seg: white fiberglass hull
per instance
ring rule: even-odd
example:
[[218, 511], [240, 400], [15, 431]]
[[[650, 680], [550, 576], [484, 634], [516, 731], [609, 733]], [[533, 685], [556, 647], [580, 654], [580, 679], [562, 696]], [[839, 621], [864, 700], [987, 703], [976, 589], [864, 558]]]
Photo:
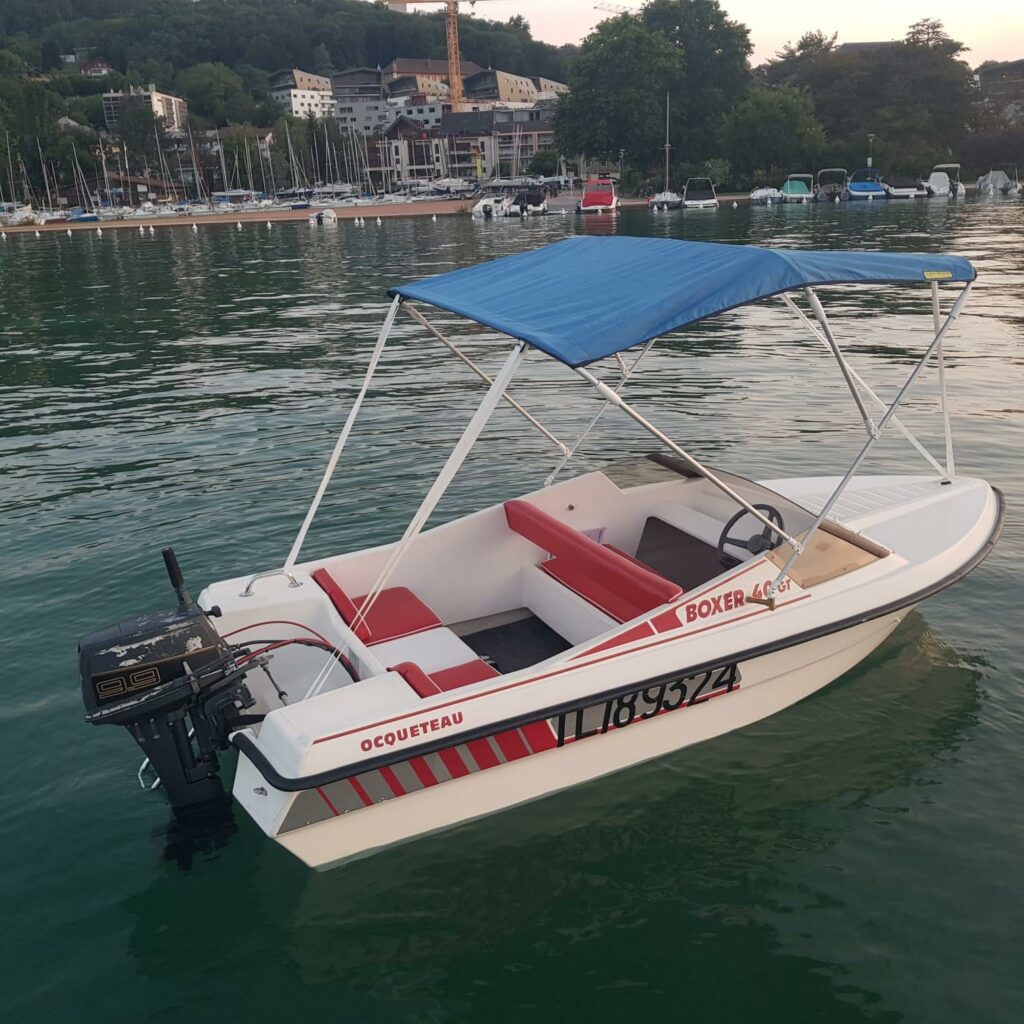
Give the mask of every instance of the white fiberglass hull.
[[[960, 479], [948, 485], [933, 477], [878, 477], [858, 479], [835, 508], [839, 524], [879, 545], [881, 554], [839, 568], [839, 575], [785, 579], [772, 609], [761, 599], [777, 568], [762, 554], [718, 575], [638, 620], [626, 621], [536, 665], [419, 700], [393, 671], [269, 713], [257, 734], [235, 734], [240, 754], [233, 793], [264, 831], [312, 867], [323, 868], [559, 791], [756, 722], [801, 700], [855, 666], [887, 637], [915, 604], [965, 575], [985, 557], [998, 536], [1003, 514], [1002, 498], [984, 481]], [[606, 503], [604, 515], [614, 531], [616, 503], [625, 517], [652, 501], [669, 517], [671, 502], [703, 486], [682, 480], [617, 488], [603, 473], [592, 473], [538, 492], [531, 500], [561, 508]], [[213, 585], [199, 600], [223, 607], [226, 630], [263, 619], [303, 619], [320, 599], [316, 590], [278, 578], [262, 582], [256, 596], [239, 601], [242, 580]], [[498, 505], [423, 534], [423, 558], [453, 564], [471, 533], [490, 553], [500, 551], [506, 515]], [[534, 567], [527, 567], [523, 591], [508, 603], [528, 605], [542, 620], [566, 594]], [[832, 477], [766, 481], [763, 485], [811, 509], [819, 508], [838, 481]], [[594, 610], [581, 599], [559, 633], [585, 627]], [[406, 649], [412, 660], [429, 659], [429, 643], [411, 636]], [[518, 587], [516, 572], [490, 556], [490, 569]], [[386, 548], [357, 556], [383, 558]], [[296, 567], [300, 580], [312, 567]]]
[[[906, 610], [737, 666], [738, 683], [730, 690], [728, 684], [708, 690], [691, 705], [687, 703], [644, 720], [638, 712], [626, 726], [600, 732], [604, 705], [577, 720], [576, 711], [563, 716], [561, 745], [439, 785], [425, 788], [351, 813], [342, 813], [274, 838], [310, 867], [324, 870], [388, 847], [492, 814], [665, 755], [759, 721], [813, 694], [863, 660], [891, 634], [910, 609]], [[259, 787], [264, 780], [243, 755], [239, 760], [235, 791]], [[607, 702], [613, 715], [624, 703], [620, 700]], [[330, 799], [330, 786], [323, 795]]]

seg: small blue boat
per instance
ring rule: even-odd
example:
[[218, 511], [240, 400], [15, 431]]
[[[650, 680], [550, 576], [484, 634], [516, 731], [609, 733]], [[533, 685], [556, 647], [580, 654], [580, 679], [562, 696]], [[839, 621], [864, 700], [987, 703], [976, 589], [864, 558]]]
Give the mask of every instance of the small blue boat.
[[848, 199], [853, 200], [876, 200], [888, 198], [888, 193], [882, 183], [880, 170], [873, 168], [864, 168], [854, 172], [851, 176], [847, 185]]

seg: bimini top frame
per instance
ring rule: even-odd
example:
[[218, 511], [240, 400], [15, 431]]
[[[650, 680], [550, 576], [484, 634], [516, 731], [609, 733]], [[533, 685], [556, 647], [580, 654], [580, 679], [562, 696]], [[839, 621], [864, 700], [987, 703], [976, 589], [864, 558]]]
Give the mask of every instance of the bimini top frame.
[[[508, 334], [517, 343], [497, 376], [490, 378], [416, 309], [406, 306], [412, 316], [489, 385], [488, 392], [362, 604], [359, 618], [367, 614], [406, 550], [420, 532], [500, 401], [505, 400], [559, 448], [562, 458], [548, 477], [548, 483], [576, 452], [605, 409], [617, 406], [748, 512], [791, 544], [792, 552], [767, 592], [766, 602], [773, 606], [775, 591], [805, 547], [801, 539], [790, 536], [627, 403], [620, 392], [659, 335], [776, 294], [836, 360], [863, 421], [867, 437], [863, 447], [803, 538], [808, 540], [820, 526], [888, 424], [892, 421], [945, 480], [953, 479], [953, 451], [942, 354], [942, 339], [960, 314], [977, 273], [963, 257], [863, 252], [811, 252], [649, 238], [577, 236], [539, 249], [392, 288], [393, 301], [373, 351], [365, 379], [342, 430], [310, 508], [281, 571], [290, 574], [362, 404], [401, 303], [415, 298]], [[882, 401], [849, 364], [840, 349], [813, 286], [845, 283], [930, 283], [935, 335], [891, 405]], [[562, 442], [505, 392], [529, 344], [567, 365], [596, 388], [606, 401], [572, 445]], [[946, 464], [944, 468], [896, 417], [896, 411], [933, 353], [937, 354], [946, 442]], [[622, 377], [614, 389], [594, 375], [586, 366], [613, 354]], [[945, 319], [940, 315], [939, 282], [964, 283]], [[803, 291], [816, 323], [790, 297], [793, 292]], [[646, 342], [629, 366], [619, 353]], [[868, 410], [865, 397], [882, 409], [877, 425]]]

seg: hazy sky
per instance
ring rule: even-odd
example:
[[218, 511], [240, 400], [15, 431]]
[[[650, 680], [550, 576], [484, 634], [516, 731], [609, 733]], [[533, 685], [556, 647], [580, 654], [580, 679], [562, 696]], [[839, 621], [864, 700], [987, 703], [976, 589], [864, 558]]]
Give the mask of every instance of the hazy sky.
[[[795, 41], [807, 30], [820, 29], [828, 33], [838, 31], [840, 41], [870, 41], [902, 38], [911, 23], [926, 17], [943, 20], [948, 33], [971, 47], [965, 59], [974, 67], [986, 60], [1024, 59], [1024, 5], [1017, 0], [1008, 0], [995, 4], [985, 3], [977, 7], [964, 0], [934, 0], [918, 6], [887, 0], [858, 0], [854, 3], [822, 5], [819, 10], [810, 4], [790, 4], [760, 0], [719, 0], [731, 17], [749, 26], [754, 47], [753, 62], [760, 63], [788, 41]], [[529, 20], [534, 37], [555, 44], [580, 41], [599, 20], [612, 15], [594, 9], [593, 0], [489, 0], [474, 9], [480, 17], [505, 20], [518, 12]], [[628, 0], [618, 6], [640, 8], [641, 0]], [[460, 5], [465, 14], [473, 10], [466, 1]]]

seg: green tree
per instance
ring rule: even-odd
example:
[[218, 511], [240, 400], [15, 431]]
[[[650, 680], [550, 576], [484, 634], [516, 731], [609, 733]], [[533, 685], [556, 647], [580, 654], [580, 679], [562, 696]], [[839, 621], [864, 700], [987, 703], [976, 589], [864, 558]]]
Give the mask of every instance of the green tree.
[[654, 99], [678, 88], [683, 79], [685, 62], [682, 47], [647, 27], [629, 14], [602, 21], [585, 40], [569, 80], [570, 92], [560, 97], [555, 116], [556, 135], [562, 152], [617, 159], [618, 150], [624, 149], [629, 163], [645, 166], [656, 160], [659, 146], [663, 144], [663, 107]]
[[725, 118], [722, 129], [722, 150], [735, 172], [753, 179], [776, 180], [780, 175], [801, 168], [811, 167], [824, 150], [825, 132], [815, 115], [813, 103], [805, 93], [788, 86], [775, 88], [754, 88]]
[[174, 89], [188, 102], [190, 112], [210, 121], [212, 125], [225, 125], [231, 120], [244, 120], [254, 105], [245, 90], [243, 78], [222, 64], [214, 63], [200, 63], [177, 73]]
[[700, 160], [712, 154], [720, 120], [746, 92], [750, 85], [748, 58], [752, 48], [747, 27], [730, 19], [716, 0], [651, 0], [642, 9], [640, 20], [647, 29], [662, 36], [685, 55], [679, 90], [673, 92], [672, 117], [672, 141], [676, 155], [689, 160]]
[[138, 102], [125, 101], [122, 105], [117, 119], [116, 132], [132, 156], [133, 164], [139, 159], [145, 159], [154, 167], [158, 166], [158, 151], [168, 149], [168, 139], [162, 118], [156, 117], [148, 105]]
[[812, 44], [785, 50], [761, 70], [761, 78], [769, 84], [785, 84], [803, 89], [813, 98], [816, 115], [823, 125], [830, 143], [830, 156], [849, 165], [861, 165], [868, 150], [867, 134], [874, 134], [875, 164], [888, 172], [918, 172], [958, 148], [968, 136], [968, 127], [975, 115], [975, 91], [971, 70], [960, 58], [963, 45], [945, 35], [939, 22], [925, 21], [911, 27], [904, 41], [846, 50], [841, 47], [815, 45], [812, 33], [803, 38]]
[[557, 172], [558, 168], [559, 152], [554, 149], [540, 149], [532, 157], [528, 167], [528, 173], [532, 175], [538, 175], [546, 177], [554, 176]]
[[313, 69], [316, 74], [329, 77], [337, 71], [329, 50], [327, 46], [321, 42], [314, 49], [312, 57], [313, 63]]

